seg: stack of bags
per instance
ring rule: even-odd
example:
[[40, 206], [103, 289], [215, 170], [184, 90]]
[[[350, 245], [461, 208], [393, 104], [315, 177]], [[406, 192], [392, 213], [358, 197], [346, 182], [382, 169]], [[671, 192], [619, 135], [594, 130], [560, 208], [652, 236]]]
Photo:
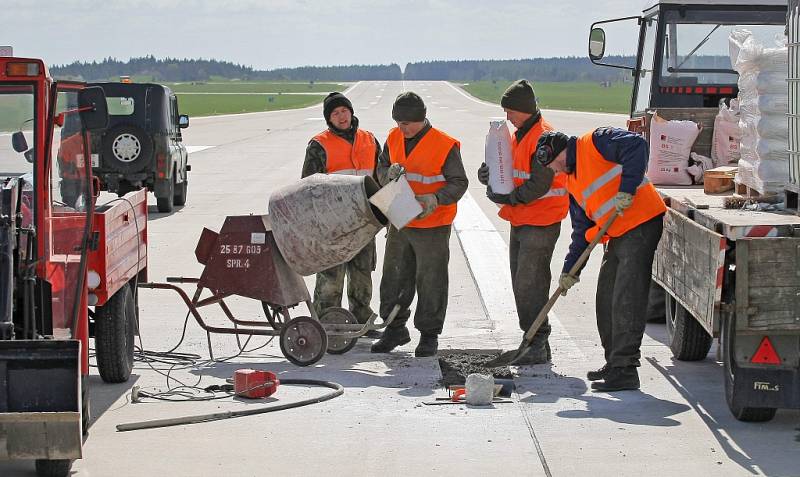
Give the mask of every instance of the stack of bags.
[[730, 40], [732, 66], [739, 74], [739, 94], [738, 98], [740, 117], [739, 124], [742, 136], [736, 181], [764, 194], [781, 192], [788, 179], [789, 169], [787, 112], [788, 108], [787, 78], [788, 72], [788, 51], [785, 38], [775, 48], [767, 48], [747, 30], [742, 29], [731, 32]]

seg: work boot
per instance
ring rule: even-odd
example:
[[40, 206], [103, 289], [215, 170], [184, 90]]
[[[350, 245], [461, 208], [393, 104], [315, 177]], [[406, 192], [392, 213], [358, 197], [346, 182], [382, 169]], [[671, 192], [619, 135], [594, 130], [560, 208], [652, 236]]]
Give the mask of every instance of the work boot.
[[415, 357], [429, 357], [436, 356], [438, 349], [438, 335], [434, 334], [422, 334], [418, 345], [415, 350]]
[[609, 373], [610, 369], [607, 363], [600, 368], [596, 370], [587, 372], [587, 376], [588, 380], [593, 381], [597, 381], [604, 380]]
[[522, 357], [513, 364], [518, 365], [532, 365], [548, 363], [551, 361], [551, 355], [548, 342], [543, 345], [532, 345]]
[[372, 353], [387, 353], [391, 351], [395, 348], [406, 344], [410, 342], [410, 336], [408, 330], [404, 325], [403, 327], [393, 328], [386, 328], [379, 340], [372, 344], [370, 349]]
[[625, 367], [611, 367], [603, 381], [593, 382], [591, 388], [597, 391], [606, 392], [628, 390], [635, 390], [640, 388], [640, 383], [637, 370], [635, 366], [629, 366]]

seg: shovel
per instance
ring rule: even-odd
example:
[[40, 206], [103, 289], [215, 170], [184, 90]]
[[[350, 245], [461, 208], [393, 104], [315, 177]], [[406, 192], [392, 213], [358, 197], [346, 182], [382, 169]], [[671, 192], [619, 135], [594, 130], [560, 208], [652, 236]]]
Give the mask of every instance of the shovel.
[[[494, 367], [511, 365], [515, 363], [527, 353], [531, 346], [534, 336], [544, 322], [547, 318], [548, 314], [564, 290], [559, 285], [556, 289], [540, 312], [531, 326], [525, 334], [523, 341], [517, 350], [505, 352], [496, 358], [486, 363], [484, 366], [489, 368]], [[620, 213], [615, 210], [583, 252], [568, 273], [572, 276], [576, 275], [588, 259], [592, 250], [600, 241]]]

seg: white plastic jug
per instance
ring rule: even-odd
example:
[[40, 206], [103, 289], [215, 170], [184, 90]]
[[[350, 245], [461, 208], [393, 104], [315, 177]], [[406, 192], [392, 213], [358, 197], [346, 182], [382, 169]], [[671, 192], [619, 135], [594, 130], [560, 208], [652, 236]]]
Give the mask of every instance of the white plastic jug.
[[489, 185], [495, 193], [504, 194], [508, 194], [514, 189], [513, 176], [513, 160], [511, 148], [511, 138], [509, 130], [505, 120], [492, 120], [486, 137], [485, 148], [485, 161], [489, 169]]
[[407, 181], [403, 174], [396, 180], [391, 181], [368, 199], [375, 206], [388, 218], [392, 225], [398, 229], [404, 227], [424, 210], [416, 199], [413, 191]]

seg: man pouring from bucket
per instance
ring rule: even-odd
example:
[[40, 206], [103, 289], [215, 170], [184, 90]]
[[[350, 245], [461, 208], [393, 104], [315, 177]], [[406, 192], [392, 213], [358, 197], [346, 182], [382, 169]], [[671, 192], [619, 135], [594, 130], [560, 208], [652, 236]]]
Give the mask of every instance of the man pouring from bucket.
[[[328, 128], [312, 138], [307, 147], [302, 172], [302, 178], [317, 173], [344, 174], [364, 176], [374, 176], [376, 160], [381, 150], [379, 144], [372, 133], [359, 128], [358, 118], [353, 115], [354, 111], [351, 102], [343, 94], [335, 92], [328, 95], [323, 102], [323, 112]], [[347, 277], [347, 293], [349, 308], [359, 323], [366, 323], [373, 313], [370, 305], [372, 294], [372, 284], [371, 273], [376, 267], [376, 248], [374, 239], [349, 261], [318, 273], [316, 279], [313, 303], [318, 314], [322, 314], [328, 308], [341, 306], [345, 277]]]
[[424, 211], [401, 230], [390, 227], [387, 235], [382, 278], [380, 286], [380, 315], [385, 321], [396, 304], [400, 310], [393, 322], [386, 328], [381, 339], [371, 346], [372, 353], [386, 353], [411, 341], [406, 324], [415, 292], [418, 296], [413, 325], [422, 333], [414, 354], [418, 357], [436, 356], [438, 348], [438, 336], [442, 331], [447, 307], [448, 289], [449, 240], [457, 202], [467, 190], [468, 182], [461, 159], [459, 141], [432, 126], [426, 118], [426, 108], [422, 99], [414, 92], [404, 92], [396, 98], [391, 115], [398, 125], [389, 133], [376, 168], [379, 183], [385, 184], [404, 174]]
[[[501, 104], [509, 121], [517, 128], [511, 143], [514, 190], [507, 194], [496, 194], [489, 185], [489, 168], [484, 162], [478, 170], [479, 181], [487, 187], [487, 198], [501, 206], [499, 216], [511, 223], [509, 254], [512, 284], [520, 328], [525, 332], [530, 328], [536, 317], [548, 301], [551, 278], [550, 265], [554, 248], [560, 234], [560, 222], [566, 217], [569, 207], [564, 174], [557, 173], [533, 160], [537, 142], [542, 133], [553, 129], [540, 113], [533, 88], [527, 80], [522, 79], [513, 83], [502, 95]], [[528, 351], [514, 363], [519, 365], [547, 363], [552, 359], [548, 339], [551, 329], [549, 323], [545, 321], [534, 336]]]
[[598, 370], [589, 372], [587, 376], [596, 391], [612, 391], [638, 389], [640, 385], [637, 368], [640, 364], [640, 346], [645, 328], [651, 270], [655, 250], [662, 234], [665, 205], [655, 188], [644, 176], [648, 160], [648, 145], [642, 136], [619, 128], [600, 128], [577, 138], [558, 132], [546, 132], [539, 139], [535, 157], [537, 161], [559, 173], [567, 173], [566, 185], [570, 195], [570, 214], [573, 228], [572, 239], [559, 282], [564, 294], [579, 281], [578, 276], [569, 275], [568, 271], [616, 209], [618, 215], [603, 238], [605, 250], [598, 278], [596, 297], [596, 319], [601, 342], [605, 352], [605, 364]]

